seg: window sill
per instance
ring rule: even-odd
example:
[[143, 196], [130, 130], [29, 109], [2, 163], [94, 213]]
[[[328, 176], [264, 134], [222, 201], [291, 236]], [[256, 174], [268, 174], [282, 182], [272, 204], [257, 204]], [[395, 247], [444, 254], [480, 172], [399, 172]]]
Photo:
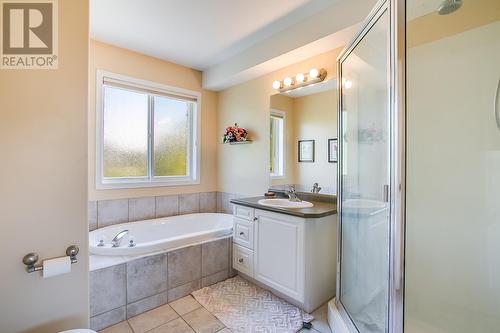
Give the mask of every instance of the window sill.
[[183, 180], [184, 181], [167, 181], [169, 182], [161, 181], [139, 182], [114, 182], [96, 183], [96, 189], [99, 190], [127, 189], [138, 188], [147, 188], [162, 187], [183, 186], [198, 185], [202, 183], [198, 180], [187, 181]]

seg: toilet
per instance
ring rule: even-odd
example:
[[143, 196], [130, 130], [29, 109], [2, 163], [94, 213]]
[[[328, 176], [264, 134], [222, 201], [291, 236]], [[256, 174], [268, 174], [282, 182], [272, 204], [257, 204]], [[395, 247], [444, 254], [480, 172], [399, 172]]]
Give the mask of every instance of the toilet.
[[68, 330], [60, 332], [58, 333], [96, 333], [98, 332], [88, 329], [71, 329], [73, 330]]

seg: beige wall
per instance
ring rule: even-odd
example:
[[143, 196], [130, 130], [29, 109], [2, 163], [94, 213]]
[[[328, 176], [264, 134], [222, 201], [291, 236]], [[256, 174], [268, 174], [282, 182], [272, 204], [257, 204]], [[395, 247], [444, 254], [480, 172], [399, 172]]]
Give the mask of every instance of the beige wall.
[[[336, 189], [336, 163], [328, 163], [328, 139], [337, 138], [337, 117], [336, 90], [330, 90], [321, 93], [295, 98], [294, 103], [294, 131], [295, 139], [291, 144], [294, 148], [294, 159], [296, 168], [295, 175], [295, 184], [299, 184], [312, 187], [313, 183], [318, 182], [320, 186], [331, 191]], [[298, 163], [298, 153], [297, 144], [298, 140], [315, 140], [315, 163]]]
[[[101, 200], [174, 194], [202, 192], [207, 191], [215, 191], [217, 186], [217, 174], [216, 170], [217, 160], [217, 150], [218, 136], [216, 131], [217, 111], [217, 96], [215, 92], [208, 91], [201, 89], [201, 72], [179, 65], [96, 41], [91, 40], [90, 44], [89, 67], [89, 114], [88, 118], [89, 124], [88, 134], [89, 138], [89, 175], [88, 180], [89, 200]], [[96, 126], [95, 113], [96, 72], [99, 68], [104, 70], [137, 78], [200, 92], [202, 93], [201, 122], [201, 183], [197, 185], [109, 190], [95, 190], [95, 130]]]
[[[0, 224], [2, 228], [0, 247], [0, 332], [54, 332], [88, 325], [88, 228], [86, 216], [87, 208], [87, 134], [88, 18], [88, 0], [74, 1], [59, 1], [59, 70], [0, 70], [0, 154], [2, 162], [0, 176]], [[79, 262], [73, 266], [70, 274], [44, 279], [39, 272], [27, 274], [21, 260], [26, 253], [36, 251], [41, 259], [62, 256], [70, 243], [80, 246]]]
[[308, 59], [304, 61], [225, 90], [219, 93], [218, 118], [217, 123], [218, 133], [222, 133], [223, 129], [228, 125], [238, 122], [240, 126], [245, 127], [250, 133], [254, 140], [253, 144], [243, 145], [219, 145], [218, 154], [218, 176], [219, 190], [232, 193], [247, 195], [258, 195], [264, 193], [270, 184], [269, 173], [269, 122], [270, 96], [277, 92], [271, 87], [274, 80], [280, 80], [289, 75], [293, 75], [301, 71], [305, 72], [314, 67], [319, 68], [325, 68], [328, 72], [327, 79], [333, 79], [336, 75], [336, 57], [341, 50], [340, 48]]
[[[472, 1], [464, 1], [462, 7], [457, 11], [449, 15], [439, 15], [436, 11], [412, 20], [407, 23], [407, 43], [410, 48], [437, 40], [455, 35], [461, 32], [464, 32], [473, 28], [500, 20], [500, 1], [496, 0], [476, 0]], [[414, 13], [407, 13], [411, 15]]]

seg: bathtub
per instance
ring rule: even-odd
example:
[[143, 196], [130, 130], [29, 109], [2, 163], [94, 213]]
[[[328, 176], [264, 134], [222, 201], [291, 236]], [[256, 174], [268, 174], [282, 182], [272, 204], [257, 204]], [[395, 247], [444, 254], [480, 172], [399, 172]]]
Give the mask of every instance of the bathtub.
[[[232, 215], [219, 213], [198, 213], [125, 223], [117, 224], [95, 230], [89, 233], [89, 250], [91, 254], [107, 256], [118, 256], [139, 255], [143, 254], [169, 250], [225, 236], [231, 235], [233, 226]], [[128, 234], [122, 238], [120, 246], [116, 247], [111, 247], [111, 241], [117, 234], [124, 230], [129, 230]], [[129, 248], [129, 243], [131, 239], [135, 242], [135, 246]], [[102, 239], [104, 242], [104, 246], [97, 246]]]

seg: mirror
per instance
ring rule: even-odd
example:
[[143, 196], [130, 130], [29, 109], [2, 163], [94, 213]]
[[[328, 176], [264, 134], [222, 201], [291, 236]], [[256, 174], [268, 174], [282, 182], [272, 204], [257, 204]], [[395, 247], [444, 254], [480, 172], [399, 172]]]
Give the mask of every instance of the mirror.
[[313, 192], [313, 186], [317, 182], [316, 193], [336, 195], [337, 159], [336, 151], [337, 145], [337, 107], [336, 80], [326, 80], [319, 83], [271, 96], [270, 101], [270, 166], [269, 164], [271, 189], [282, 189], [287, 184], [294, 184], [298, 192]]

